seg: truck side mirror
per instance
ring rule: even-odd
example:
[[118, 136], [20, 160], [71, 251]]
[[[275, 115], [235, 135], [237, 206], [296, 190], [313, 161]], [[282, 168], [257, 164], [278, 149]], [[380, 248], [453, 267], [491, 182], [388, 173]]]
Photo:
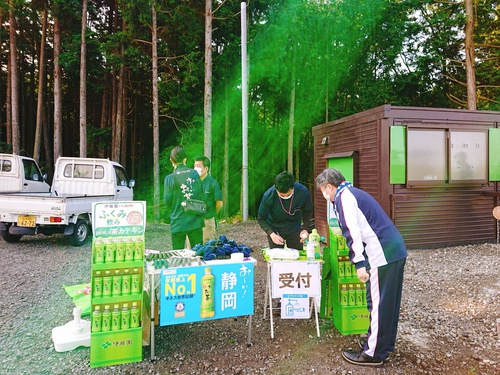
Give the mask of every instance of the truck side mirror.
[[135, 185], [135, 180], [131, 179], [129, 182], [129, 188], [133, 188]]

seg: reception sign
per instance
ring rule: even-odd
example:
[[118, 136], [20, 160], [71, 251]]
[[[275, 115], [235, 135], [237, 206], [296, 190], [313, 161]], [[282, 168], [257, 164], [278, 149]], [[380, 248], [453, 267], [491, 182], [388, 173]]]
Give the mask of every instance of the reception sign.
[[271, 268], [272, 298], [281, 298], [285, 294], [306, 294], [310, 297], [316, 297], [321, 296], [320, 275], [320, 261], [271, 261]]
[[171, 325], [248, 315], [252, 315], [254, 311], [254, 259], [241, 262], [219, 261], [211, 261], [199, 266], [177, 267], [161, 270], [160, 299], [160, 326]]

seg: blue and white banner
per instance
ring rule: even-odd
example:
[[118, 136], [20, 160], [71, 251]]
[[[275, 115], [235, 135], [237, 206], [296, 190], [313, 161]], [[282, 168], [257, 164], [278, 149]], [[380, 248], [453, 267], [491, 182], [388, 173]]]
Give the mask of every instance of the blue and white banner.
[[197, 266], [168, 268], [161, 271], [160, 314], [160, 325], [162, 326], [249, 315], [254, 315], [254, 258], [241, 262], [219, 261], [210, 261], [203, 265]]

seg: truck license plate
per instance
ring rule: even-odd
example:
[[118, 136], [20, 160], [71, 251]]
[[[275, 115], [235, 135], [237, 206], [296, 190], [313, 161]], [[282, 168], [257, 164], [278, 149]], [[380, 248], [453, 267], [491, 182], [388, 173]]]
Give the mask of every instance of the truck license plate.
[[23, 227], [35, 227], [35, 216], [19, 216], [17, 222], [18, 226]]

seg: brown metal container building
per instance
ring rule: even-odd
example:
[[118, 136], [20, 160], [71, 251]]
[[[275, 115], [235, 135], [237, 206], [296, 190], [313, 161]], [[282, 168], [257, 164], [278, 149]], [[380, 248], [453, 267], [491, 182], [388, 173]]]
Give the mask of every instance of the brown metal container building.
[[[314, 145], [314, 170], [315, 176], [328, 167], [336, 167], [356, 186], [371, 194], [382, 206], [401, 232], [409, 249], [459, 245], [497, 241], [497, 223], [492, 214], [493, 208], [499, 204], [500, 158], [500, 112], [429, 108], [403, 107], [385, 105], [334, 121], [313, 127]], [[327, 205], [319, 190], [315, 188], [314, 193], [316, 226], [321, 234], [328, 234]]]

